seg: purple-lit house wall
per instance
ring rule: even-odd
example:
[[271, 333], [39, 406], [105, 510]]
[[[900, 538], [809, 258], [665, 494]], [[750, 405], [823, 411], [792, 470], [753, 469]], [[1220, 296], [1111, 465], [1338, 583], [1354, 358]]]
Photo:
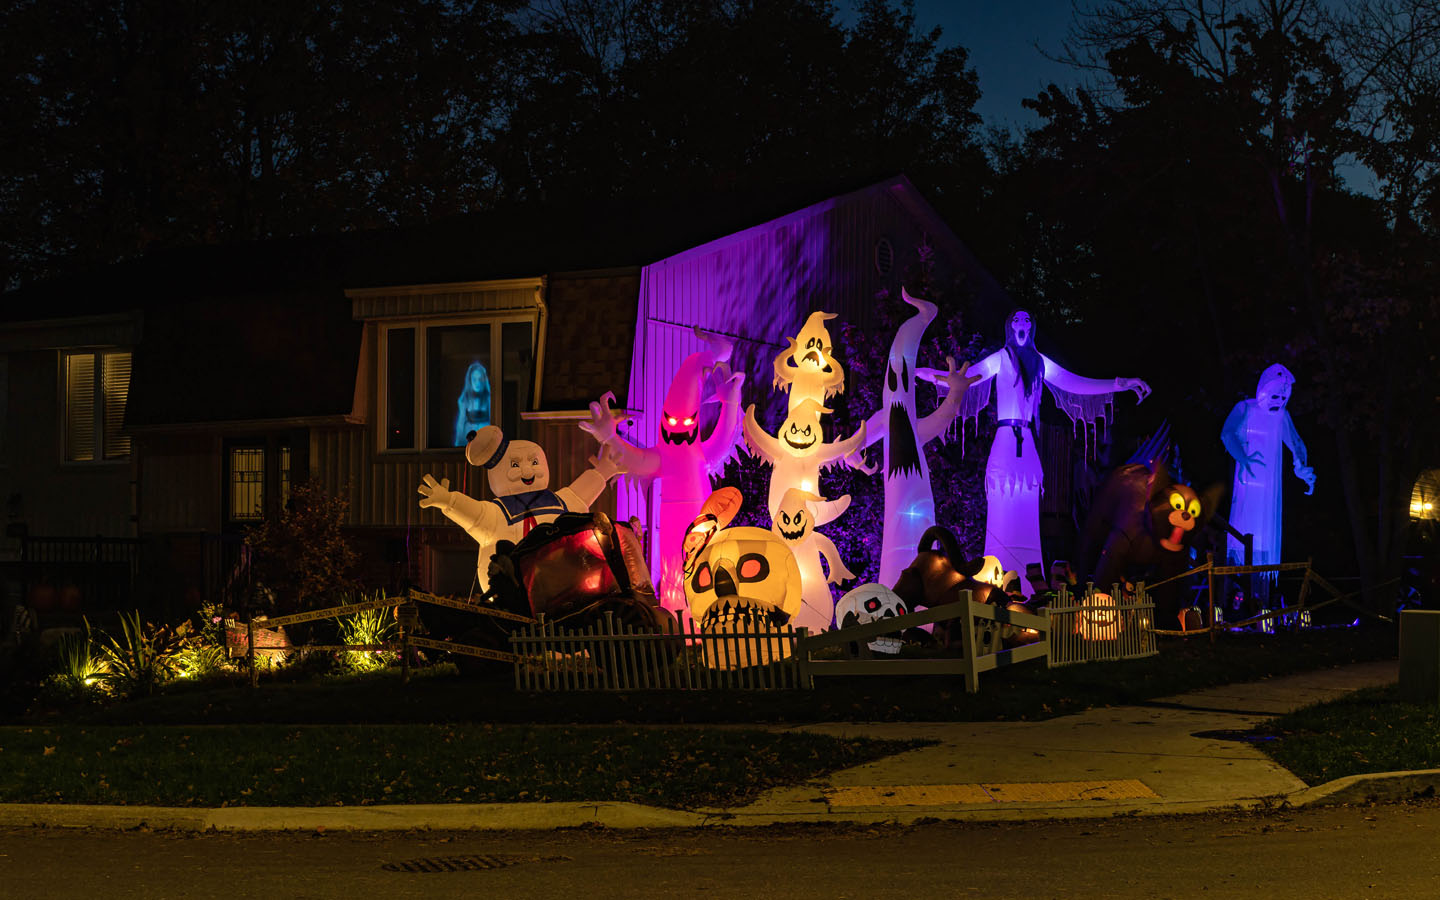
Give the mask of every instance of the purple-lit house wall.
[[[981, 316], [1005, 316], [1010, 299], [907, 179], [897, 177], [799, 210], [646, 265], [642, 269], [627, 406], [632, 420], [622, 431], [644, 445], [655, 442], [662, 400], [671, 378], [686, 356], [701, 349], [694, 327], [734, 339], [733, 370], [746, 372], [742, 403], [765, 407], [778, 395], [771, 389], [773, 359], [813, 310], [838, 313], [834, 331], [846, 323], [862, 327], [872, 324], [874, 298], [881, 290], [897, 291], [906, 269], [917, 261], [917, 248], [927, 243], [936, 251], [935, 279], [946, 285], [963, 281], [982, 307]], [[619, 480], [617, 510], [621, 517], [637, 516], [648, 524], [664, 490], [662, 479], [647, 491], [623, 477]]]

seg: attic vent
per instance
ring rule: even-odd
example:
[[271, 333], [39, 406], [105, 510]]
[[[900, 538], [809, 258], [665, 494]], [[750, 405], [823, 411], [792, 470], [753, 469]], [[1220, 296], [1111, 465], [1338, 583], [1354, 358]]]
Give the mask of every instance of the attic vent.
[[874, 264], [880, 276], [887, 276], [891, 273], [894, 263], [894, 248], [887, 238], [882, 237], [876, 241], [874, 249]]

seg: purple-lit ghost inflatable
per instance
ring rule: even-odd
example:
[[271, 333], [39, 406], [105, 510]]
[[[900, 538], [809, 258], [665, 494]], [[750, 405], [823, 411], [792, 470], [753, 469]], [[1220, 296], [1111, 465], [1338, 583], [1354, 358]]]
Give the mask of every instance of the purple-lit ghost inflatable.
[[[996, 403], [997, 430], [988, 458], [985, 477], [987, 508], [985, 555], [997, 558], [1003, 570], [1024, 573], [1029, 563], [1043, 563], [1039, 525], [1039, 502], [1042, 490], [1043, 471], [1032, 431], [1042, 395], [1041, 384], [1049, 388], [1058, 406], [1074, 421], [1093, 427], [1097, 418], [1111, 419], [1114, 392], [1133, 389], [1142, 402], [1151, 390], [1142, 380], [1132, 378], [1092, 379], [1070, 373], [1035, 348], [1035, 328], [1029, 312], [1017, 309], [1007, 321], [1005, 345], [969, 368], [977, 383], [966, 394], [961, 417], [972, 420], [988, 405], [992, 378]], [[1029, 586], [1021, 579], [1022, 590]]]
[[938, 375], [949, 395], [936, 410], [921, 420], [917, 417], [916, 400], [917, 359], [922, 335], [938, 312], [934, 303], [912, 297], [902, 288], [902, 298], [918, 312], [899, 327], [890, 348], [880, 408], [864, 425], [866, 443], [883, 442], [882, 470], [885, 484], [885, 509], [879, 577], [880, 584], [894, 586], [903, 570], [914, 559], [922, 534], [936, 523], [934, 502], [924, 446], [944, 433], [960, 411], [961, 400], [968, 386], [978, 379], [967, 375], [968, 365], [956, 370], [953, 357], [947, 357], [948, 371]]
[[[695, 334], [706, 344], [706, 349], [686, 357], [670, 384], [661, 413], [658, 444], [650, 448], [638, 448], [618, 436], [610, 405], [615, 396], [608, 392], [597, 402], [590, 404], [591, 419], [579, 426], [614, 452], [627, 476], [638, 480], [643, 487], [659, 478], [661, 499], [652, 539], [658, 541], [659, 575], [657, 590], [663, 608], [680, 615], [687, 607], [683, 583], [683, 543], [686, 531], [712, 492], [710, 475], [719, 471], [735, 449], [740, 415], [739, 399], [745, 374], [729, 372], [730, 341], [695, 330]], [[720, 402], [720, 414], [708, 438], [700, 438], [700, 414], [702, 402]], [[715, 394], [711, 399], [702, 398], [706, 377], [714, 373]]]
[[[1261, 374], [1255, 398], [1242, 400], [1233, 409], [1222, 427], [1222, 442], [1236, 462], [1229, 522], [1237, 531], [1253, 535], [1253, 564], [1263, 565], [1281, 562], [1282, 503], [1280, 466], [1283, 462], [1282, 443], [1292, 451], [1294, 475], [1307, 484], [1307, 494], [1313, 493], [1317, 477], [1307, 463], [1307, 451], [1286, 408], [1295, 378], [1285, 366], [1275, 363]], [[1232, 564], [1244, 563], [1244, 546], [1232, 536], [1228, 543], [1228, 555]]]
[[489, 589], [489, 563], [499, 540], [519, 541], [538, 524], [553, 522], [561, 512], [585, 512], [620, 469], [612, 455], [603, 448], [597, 457], [591, 458], [592, 467], [579, 475], [567, 488], [549, 490], [550, 470], [543, 448], [531, 441], [506, 439], [498, 425], [481, 427], [466, 444], [466, 461], [487, 470], [487, 481], [495, 499], [482, 501], [450, 488], [448, 477], [438, 482], [428, 473], [417, 488], [420, 508], [436, 508], [467, 532], [480, 546], [477, 562], [477, 582], [482, 593]]

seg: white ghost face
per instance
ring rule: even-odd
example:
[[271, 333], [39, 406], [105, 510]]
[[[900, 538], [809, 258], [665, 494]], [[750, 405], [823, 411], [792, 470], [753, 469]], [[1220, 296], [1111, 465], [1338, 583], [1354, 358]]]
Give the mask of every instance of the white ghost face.
[[1032, 320], [1028, 312], [1019, 311], [1011, 317], [1010, 325], [1016, 344], [1024, 347], [1030, 339], [1032, 332]]
[[487, 472], [487, 479], [494, 495], [498, 497], [547, 489], [550, 477], [547, 458], [539, 445], [530, 441], [516, 440], [510, 442], [502, 459]]
[[1277, 412], [1285, 408], [1290, 398], [1292, 387], [1291, 383], [1283, 379], [1272, 379], [1261, 384], [1257, 392], [1256, 399], [1260, 406], [1268, 412]]
[[783, 424], [779, 436], [781, 442], [790, 453], [796, 456], [807, 456], [817, 451], [823, 439], [821, 425], [817, 417], [800, 414], [790, 416]]

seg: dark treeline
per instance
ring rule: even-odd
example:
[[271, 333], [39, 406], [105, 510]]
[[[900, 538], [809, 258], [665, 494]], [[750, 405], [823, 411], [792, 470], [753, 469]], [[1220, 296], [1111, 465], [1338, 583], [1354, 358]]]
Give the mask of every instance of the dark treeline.
[[[1371, 0], [1347, 7], [1318, 0], [1125, 0], [1079, 5], [1066, 52], [1085, 88], [1052, 87], [1030, 101], [1042, 124], [1022, 135], [987, 132], [974, 111], [980, 83], [963, 46], [977, 37], [918, 30], [908, 3], [872, 0], [843, 8], [825, 0], [301, 0], [281, 5], [215, 0], [12, 0], [0, 14], [0, 283], [10, 286], [160, 248], [418, 223], [511, 204], [713, 196], [908, 174], [1016, 297], [1040, 314], [1042, 346], [1088, 363], [1085, 371], [1144, 374], [1157, 392], [1135, 418], [1170, 416], [1196, 481], [1230, 478], [1218, 425], [1268, 362], [1285, 362], [1300, 378], [1292, 405], [1322, 481], [1316, 497], [1286, 504], [1299, 550], [1343, 557], [1326, 569], [1361, 572], [1372, 585], [1395, 577], [1414, 531], [1408, 521], [1409, 490], [1420, 470], [1440, 464], [1435, 338], [1440, 329], [1440, 0]], [[1375, 189], [1357, 193], [1336, 172], [1358, 161], [1377, 177]]]

